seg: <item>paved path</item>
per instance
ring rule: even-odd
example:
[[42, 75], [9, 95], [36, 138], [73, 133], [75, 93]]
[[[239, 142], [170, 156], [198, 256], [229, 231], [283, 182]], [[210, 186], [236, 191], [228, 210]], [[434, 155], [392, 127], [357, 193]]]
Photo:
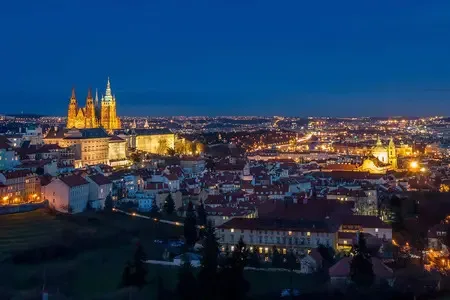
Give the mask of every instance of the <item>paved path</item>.
[[[162, 219], [148, 217], [148, 216], [143, 215], [136, 213], [135, 212], [131, 213], [115, 208], [113, 208], [113, 211], [136, 217], [142, 218], [155, 221], [155, 222], [159, 222], [168, 224], [176, 226], [184, 226], [184, 224], [180, 222], [171, 221]], [[197, 228], [204, 228], [204, 226], [197, 225]]]

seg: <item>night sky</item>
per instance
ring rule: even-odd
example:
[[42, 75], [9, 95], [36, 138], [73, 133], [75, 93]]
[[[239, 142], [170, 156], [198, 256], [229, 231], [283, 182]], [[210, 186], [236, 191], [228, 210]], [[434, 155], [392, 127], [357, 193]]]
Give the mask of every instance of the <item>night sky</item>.
[[373, 1], [231, 0], [179, 1], [128, 0], [73, 0], [16, 0], [0, 2], [0, 113], [20, 112], [62, 115], [66, 113], [72, 85], [76, 86], [78, 98], [84, 106], [88, 86], [104, 91], [107, 76], [111, 77], [112, 88], [117, 98], [119, 115], [285, 115], [291, 116], [324, 115], [338, 116], [377, 115], [450, 115], [450, 0], [419, 1], [381, 0]]

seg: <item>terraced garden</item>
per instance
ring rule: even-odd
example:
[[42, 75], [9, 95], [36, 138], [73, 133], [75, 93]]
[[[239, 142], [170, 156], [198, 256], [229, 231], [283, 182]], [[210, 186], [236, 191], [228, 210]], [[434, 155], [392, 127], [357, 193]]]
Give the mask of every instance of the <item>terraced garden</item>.
[[0, 216], [0, 260], [6, 257], [13, 252], [25, 250], [29, 248], [40, 246], [45, 244], [60, 237], [61, 232], [67, 225], [55, 216], [50, 215], [44, 210], [38, 210], [30, 212], [13, 214]]

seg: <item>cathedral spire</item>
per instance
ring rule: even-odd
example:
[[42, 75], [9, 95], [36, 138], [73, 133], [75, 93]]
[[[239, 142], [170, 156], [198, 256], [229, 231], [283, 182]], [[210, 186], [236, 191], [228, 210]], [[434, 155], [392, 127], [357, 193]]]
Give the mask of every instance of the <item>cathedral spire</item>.
[[76, 97], [75, 88], [73, 85], [72, 89], [71, 100], [74, 99], [76, 100]]
[[96, 87], [95, 98], [95, 105], [98, 106], [99, 101], [98, 94], [98, 90]]
[[378, 146], [382, 146], [382, 143], [380, 138], [378, 134], [376, 145]]
[[87, 99], [92, 99], [92, 91], [90, 86], [88, 89]]
[[110, 82], [110, 78], [108, 77], [107, 81], [107, 85], [105, 95], [105, 99], [112, 100], [108, 98], [112, 98], [112, 95]]

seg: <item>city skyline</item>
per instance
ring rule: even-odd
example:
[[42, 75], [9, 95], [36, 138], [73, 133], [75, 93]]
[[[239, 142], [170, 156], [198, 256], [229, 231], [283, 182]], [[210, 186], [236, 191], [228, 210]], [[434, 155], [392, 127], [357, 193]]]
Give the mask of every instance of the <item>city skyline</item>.
[[[41, 114], [64, 115], [72, 86], [82, 93], [89, 87], [102, 89], [106, 77], [110, 76], [114, 83], [120, 114], [157, 116], [180, 115], [285, 115], [344, 116], [373, 115], [377, 116], [400, 115], [450, 115], [450, 107], [446, 104], [450, 96], [449, 43], [446, 37], [450, 35], [448, 16], [450, 4], [439, 0], [430, 7], [413, 0], [407, 7], [384, 1], [372, 5], [355, 2], [319, 4], [290, 1], [278, 7], [267, 1], [239, 3], [188, 4], [180, 1], [157, 3], [116, 4], [101, 0], [94, 3], [59, 4], [52, 7], [37, 5], [29, 0], [27, 4], [7, 3], [0, 14], [0, 25], [5, 28], [3, 54], [0, 62], [8, 72], [0, 79], [0, 98], [15, 101], [3, 101], [2, 114], [29, 110]], [[90, 22], [79, 20], [87, 11], [93, 16]]]

